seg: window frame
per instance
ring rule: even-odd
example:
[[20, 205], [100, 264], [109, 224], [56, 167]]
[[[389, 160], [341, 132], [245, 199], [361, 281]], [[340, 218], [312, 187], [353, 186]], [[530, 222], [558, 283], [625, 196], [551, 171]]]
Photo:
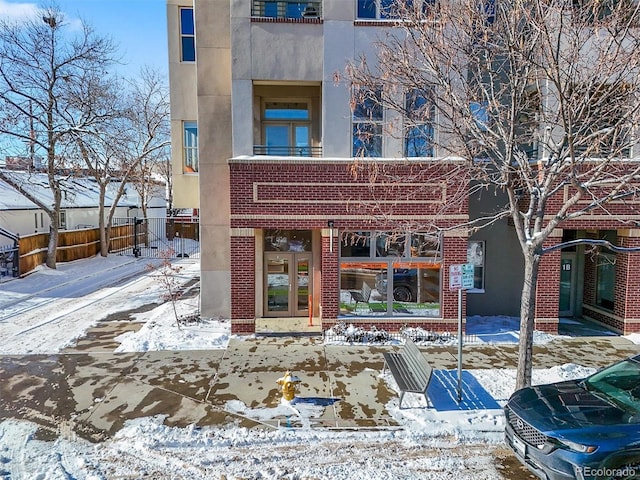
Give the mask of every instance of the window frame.
[[[485, 293], [486, 247], [486, 241], [472, 240], [468, 242], [467, 253], [467, 263], [474, 265], [474, 287], [465, 291], [468, 293]], [[478, 251], [481, 253], [478, 255]]]
[[[403, 139], [403, 152], [405, 156], [409, 158], [418, 157], [433, 157], [435, 152], [434, 144], [435, 140], [435, 117], [436, 113], [435, 96], [433, 88], [427, 86], [427, 89], [415, 89], [405, 93], [405, 125]], [[416, 140], [411, 140], [422, 138], [426, 145], [423, 152], [418, 152], [415, 146]], [[410, 153], [409, 146], [414, 144], [414, 151]], [[423, 100], [423, 104], [417, 105], [418, 100]], [[416, 135], [410, 135], [415, 131], [420, 132]], [[427, 132], [422, 131], [426, 128]]]
[[[343, 296], [354, 290], [348, 285], [344, 285], [345, 278], [349, 278], [358, 288], [358, 275], [375, 275], [375, 279], [364, 280], [382, 296], [382, 302], [366, 302], [381, 307], [385, 305], [384, 309], [376, 309], [363, 314], [355, 309], [343, 315], [358, 317], [373, 315], [389, 318], [407, 316], [407, 310], [402, 308], [414, 302], [417, 309], [437, 310], [437, 313], [421, 314], [425, 318], [439, 317], [442, 313], [442, 268], [443, 264], [442, 247], [442, 236], [437, 233], [418, 232], [414, 233], [397, 233], [382, 231], [358, 231], [346, 230], [338, 233], [339, 243], [338, 269], [340, 304]], [[416, 277], [415, 281], [428, 283], [411, 283], [416, 297], [410, 300], [396, 300], [395, 286], [408, 290], [407, 276]], [[437, 301], [428, 300], [429, 284], [432, 288], [437, 278]], [[436, 248], [420, 248], [419, 242], [433, 244]], [[427, 298], [417, 302], [421, 296], [420, 292], [427, 293]], [[400, 243], [404, 244], [402, 248], [396, 248]], [[436, 307], [425, 307], [435, 303]], [[397, 275], [400, 283], [395, 284]], [[381, 251], [381, 244], [386, 245]]]
[[67, 217], [66, 212], [65, 210], [61, 210], [59, 211], [58, 222], [58, 228], [61, 230], [66, 230], [67, 228]]
[[[261, 131], [262, 141], [267, 155], [288, 155], [309, 157], [312, 156], [312, 139], [313, 135], [312, 114], [313, 116], [311, 99], [305, 98], [285, 99], [273, 98], [267, 98], [262, 101], [261, 112]], [[287, 150], [284, 154], [278, 153], [271, 153], [269, 145], [267, 145], [267, 128], [270, 126], [287, 126], [289, 132], [288, 136], [290, 144], [285, 146], [279, 147]], [[306, 118], [296, 118], [295, 116], [274, 118], [268, 118], [267, 113], [269, 104], [278, 105], [278, 104], [287, 105], [305, 105]], [[296, 146], [297, 135], [297, 127], [305, 127], [307, 130], [307, 146]], [[279, 110], [287, 110], [285, 107]], [[293, 110], [302, 110], [300, 109], [290, 109]]]
[[[199, 170], [198, 133], [198, 125], [197, 121], [182, 121], [182, 168], [183, 174], [197, 174]], [[190, 130], [193, 131], [193, 127], [195, 127], [195, 135], [189, 135]], [[191, 145], [189, 139], [191, 138], [195, 139], [194, 145]], [[192, 171], [188, 171], [189, 167]]]
[[384, 145], [383, 128], [385, 115], [382, 100], [383, 91], [382, 86], [378, 86], [374, 89], [367, 87], [356, 85], [352, 85], [352, 157], [383, 157]]
[[[358, 21], [373, 21], [377, 22], [396, 21], [401, 18], [393, 13], [393, 3], [397, 0], [355, 0], [355, 19]], [[420, 14], [427, 16], [432, 9], [437, 5], [438, 0], [407, 0], [407, 7], [410, 8], [413, 1], [419, 3], [422, 10]], [[372, 14], [365, 15], [365, 12], [371, 12]]]
[[[195, 19], [192, 7], [179, 7], [179, 25], [180, 47], [180, 61], [182, 62], [191, 63], [196, 61], [195, 32]], [[186, 24], [183, 12], [191, 11], [190, 25]], [[193, 54], [188, 56], [190, 57], [185, 59], [186, 54], [185, 42], [189, 43], [189, 50]], [[184, 28], [186, 27], [192, 27], [190, 28]]]

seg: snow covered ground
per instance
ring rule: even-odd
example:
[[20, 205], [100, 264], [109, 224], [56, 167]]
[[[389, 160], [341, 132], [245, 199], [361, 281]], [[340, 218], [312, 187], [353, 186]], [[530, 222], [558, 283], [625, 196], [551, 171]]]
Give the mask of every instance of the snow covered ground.
[[[408, 395], [403, 410], [397, 409], [397, 398], [386, 407], [402, 428], [341, 431], [313, 428], [304, 420], [314, 416], [313, 405], [284, 404], [275, 409], [252, 409], [239, 402], [228, 402], [227, 409], [256, 419], [275, 418], [284, 410], [300, 417], [303, 428], [258, 429], [250, 430], [241, 427], [211, 428], [175, 428], [164, 425], [162, 415], [129, 421], [113, 438], [98, 444], [90, 444], [61, 424], [59, 438], [51, 443], [35, 439], [36, 424], [7, 418], [0, 421], [0, 480], [25, 480], [154, 478], [159, 479], [413, 479], [472, 479], [527, 478], [522, 470], [514, 471], [515, 461], [504, 448], [502, 437], [504, 421], [501, 409], [458, 412], [440, 412], [424, 407], [424, 401]], [[145, 325], [138, 331], [122, 334], [118, 351], [132, 351], [201, 349], [224, 349], [230, 337], [228, 320], [210, 319], [177, 329], [171, 305], [160, 300], [165, 294], [156, 269], [149, 268], [149, 260], [113, 256], [60, 264], [56, 271], [42, 268], [25, 278], [0, 284], [0, 352], [4, 355], [53, 354], [74, 343], [90, 327], [109, 315], [157, 302], [158, 306], [135, 317]], [[515, 369], [475, 370], [470, 372], [501, 406], [515, 389]], [[568, 364], [534, 372], [534, 384], [585, 376], [593, 370], [578, 365]], [[184, 259], [176, 262], [180, 269], [176, 276], [185, 285], [200, 274], [198, 260]], [[501, 324], [500, 333], [517, 339], [517, 321], [501, 317], [492, 321], [492, 325]], [[197, 312], [198, 298], [189, 296], [175, 304], [181, 317]], [[482, 319], [475, 318], [478, 333], [490, 335], [482, 326]], [[548, 341], [542, 334], [537, 341]]]

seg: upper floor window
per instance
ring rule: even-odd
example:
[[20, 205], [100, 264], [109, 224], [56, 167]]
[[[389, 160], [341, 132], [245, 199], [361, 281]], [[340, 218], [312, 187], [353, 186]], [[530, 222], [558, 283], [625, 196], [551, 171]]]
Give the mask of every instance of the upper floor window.
[[354, 157], [382, 157], [382, 131], [383, 119], [382, 90], [380, 87], [373, 89], [365, 87], [353, 87], [352, 96], [353, 154]]
[[573, 0], [573, 7], [576, 14], [576, 18], [588, 24], [595, 24], [610, 21], [630, 22], [637, 26], [640, 22], [640, 14], [638, 13], [637, 0]]
[[195, 61], [196, 52], [195, 51], [195, 31], [193, 9], [191, 8], [180, 8], [180, 27], [181, 49], [181, 61]]
[[424, 15], [428, 14], [436, 3], [436, 0], [356, 0], [356, 18], [362, 20], [380, 20], [400, 18], [404, 9], [415, 10], [413, 11]]
[[575, 152], [589, 158], [621, 157], [626, 158], [630, 156], [633, 139], [629, 122], [629, 109], [634, 108], [634, 103], [630, 98], [630, 90], [625, 83], [617, 83], [596, 82], [588, 84], [576, 84], [571, 88], [570, 97], [574, 111], [572, 139]]
[[429, 157], [433, 156], [433, 147], [434, 133], [433, 122], [435, 114], [435, 108], [433, 92], [430, 90], [416, 90], [406, 93], [405, 100], [406, 117], [404, 154], [408, 157]]
[[309, 102], [303, 100], [297, 101], [276, 101], [264, 101], [262, 112], [263, 145], [255, 151], [259, 154], [294, 156], [312, 156], [311, 139], [311, 118]]
[[199, 167], [198, 154], [198, 131], [197, 122], [183, 122], [183, 173], [193, 173], [198, 172]]
[[322, 0], [298, 1], [300, 0], [253, 0], [251, 13], [253, 17], [279, 18], [286, 19], [317, 18], [321, 17]]

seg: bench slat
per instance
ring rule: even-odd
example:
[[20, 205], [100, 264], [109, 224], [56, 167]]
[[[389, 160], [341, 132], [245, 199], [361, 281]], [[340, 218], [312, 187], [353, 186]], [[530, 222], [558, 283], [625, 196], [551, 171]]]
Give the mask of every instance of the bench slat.
[[399, 404], [400, 409], [405, 392], [424, 394], [428, 404], [429, 402], [427, 392], [428, 386], [431, 379], [433, 370], [422, 353], [412, 340], [407, 338], [404, 344], [398, 352], [384, 352], [385, 367], [388, 367], [401, 392]]

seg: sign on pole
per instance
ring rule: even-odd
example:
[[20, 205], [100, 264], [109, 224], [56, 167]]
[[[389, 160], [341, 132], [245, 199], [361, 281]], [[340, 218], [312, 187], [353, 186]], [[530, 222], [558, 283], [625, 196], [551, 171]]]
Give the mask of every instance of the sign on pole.
[[462, 327], [462, 290], [472, 289], [474, 285], [474, 268], [473, 264], [457, 264], [455, 265], [450, 265], [450, 279], [449, 283], [451, 291], [458, 291], [458, 377], [457, 394], [459, 403], [462, 399], [462, 348], [463, 344]]
[[473, 288], [474, 284], [474, 266], [471, 264], [456, 264], [454, 265], [450, 265], [450, 279], [449, 286], [452, 291], [463, 289], [464, 290]]

